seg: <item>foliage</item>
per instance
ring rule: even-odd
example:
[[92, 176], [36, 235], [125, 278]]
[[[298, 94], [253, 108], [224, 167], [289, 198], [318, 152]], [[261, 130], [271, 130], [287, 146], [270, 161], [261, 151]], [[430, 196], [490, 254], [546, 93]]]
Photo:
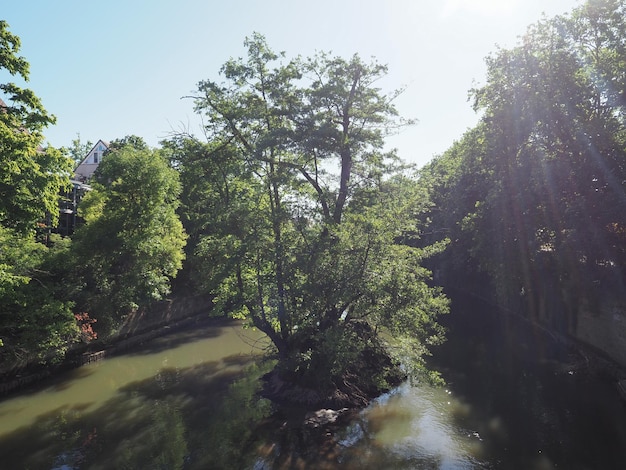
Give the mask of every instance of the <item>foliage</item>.
[[93, 147], [95, 145], [90, 141], [82, 142], [79, 134], [78, 133], [76, 139], [73, 139], [70, 146], [67, 148], [61, 149], [72, 159], [74, 168], [78, 166]]
[[179, 136], [162, 143], [171, 163], [179, 172], [182, 188], [180, 199], [181, 205], [178, 212], [189, 238], [186, 248], [187, 254], [183, 275], [185, 284], [196, 289], [216, 293], [217, 311], [221, 311], [233, 294], [219, 284], [232, 272], [243, 254], [243, 245], [253, 243], [254, 231], [247, 231], [256, 219], [256, 203], [262, 190], [251, 172], [241, 164], [232, 148], [213, 143], [203, 143], [187, 136]]
[[[51, 236], [47, 246], [37, 242], [35, 232], [38, 227], [45, 227], [46, 213], [54, 224], [58, 216], [58, 193], [69, 181], [71, 162], [56, 149], [42, 147], [43, 129], [54, 122], [54, 117], [48, 114], [38, 97], [31, 90], [22, 88], [14, 83], [2, 83], [0, 87], [0, 144], [0, 306], [0, 344], [2, 348], [2, 367], [16, 367], [27, 361], [57, 359], [77, 336], [77, 327], [71, 312], [72, 302], [64, 296], [58, 271], [68, 250], [68, 243]], [[20, 39], [8, 31], [8, 23], [0, 20], [0, 68], [28, 82], [30, 64], [19, 55]]]
[[140, 137], [135, 135], [129, 135], [119, 139], [115, 139], [109, 143], [108, 152], [110, 152], [121, 149], [126, 147], [130, 147], [136, 150], [143, 151], [149, 149], [147, 145], [144, 140]]
[[33, 234], [27, 235], [21, 234], [13, 230], [0, 227], [0, 303], [3, 307], [0, 313], [0, 327], [4, 348], [3, 366], [17, 366], [33, 360], [53, 360], [62, 357], [69, 344], [78, 337], [78, 330], [72, 312], [72, 303], [65, 297], [59, 278], [62, 260], [67, 254], [69, 245], [61, 240], [53, 237], [51, 246], [47, 247], [36, 241]]
[[93, 329], [93, 324], [97, 322], [97, 319], [91, 318], [87, 312], [74, 314], [80, 333], [80, 337], [83, 342], [88, 342], [97, 339], [97, 333]]
[[397, 241], [420, 234], [416, 214], [424, 210], [425, 195], [417, 191], [404, 166], [392, 152], [383, 152], [384, 136], [410, 122], [398, 118], [392, 102], [397, 93], [385, 95], [373, 85], [388, 71], [384, 65], [363, 62], [357, 55], [348, 60], [323, 54], [307, 60], [298, 58], [283, 64], [284, 54], [274, 54], [260, 34], [246, 40], [248, 59], [230, 60], [221, 69], [227, 84], [201, 81], [195, 99], [197, 111], [204, 116], [209, 144], [202, 144], [187, 135], [169, 141], [172, 163], [180, 171], [183, 187], [181, 212], [191, 235], [190, 257], [219, 304], [248, 319], [272, 339], [283, 365], [291, 370], [316, 371], [302, 380], [339, 382], [355, 356], [364, 359], [363, 351], [382, 351], [378, 333], [359, 338], [352, 326], [366, 323], [373, 333], [383, 327], [397, 336], [410, 336], [426, 342], [439, 335], [434, 318], [448, 308], [440, 292], [428, 286], [429, 272], [419, 264], [435, 247], [419, 249]]
[[75, 248], [77, 259], [78, 283], [85, 287], [80, 295], [80, 308], [98, 319], [98, 329], [105, 329], [115, 325], [126, 314], [153, 301], [161, 299], [169, 292], [171, 279], [175, 277], [182, 265], [185, 234], [175, 211], [178, 204], [179, 184], [177, 173], [171, 169], [158, 150], [139, 150], [132, 146], [125, 146], [109, 153], [99, 166], [94, 176], [94, 189], [86, 195], [80, 209], [87, 223], [75, 233]]
[[476, 109], [483, 112], [481, 123], [423, 173], [427, 181], [446, 181], [432, 190], [441, 205], [436, 216], [439, 229], [450, 229], [457, 256], [472, 257], [473, 264], [487, 274], [498, 294], [500, 303], [519, 309], [521, 292], [525, 312], [565, 332], [574, 330], [576, 309], [601, 298], [623, 295], [625, 284], [626, 162], [626, 74], [624, 66], [626, 59], [626, 3], [619, 0], [591, 0], [568, 15], [544, 20], [530, 27], [518, 46], [509, 50], [499, 50], [487, 59], [487, 84], [472, 91]]
[[[14, 83], [2, 83], [0, 87], [0, 95], [4, 100], [0, 100], [0, 225], [18, 230], [22, 232], [35, 230], [37, 222], [42, 221], [46, 213], [50, 213], [53, 225], [58, 217], [58, 196], [60, 189], [69, 183], [69, 176], [73, 163], [58, 150], [50, 147], [44, 149], [41, 145], [43, 140], [42, 130], [47, 126], [55, 122], [55, 118], [47, 113], [40, 100], [31, 90], [19, 87]], [[20, 41], [18, 37], [9, 32], [7, 22], [0, 20], [0, 68], [27, 81], [29, 77], [29, 66], [25, 59], [17, 55], [20, 47]]]

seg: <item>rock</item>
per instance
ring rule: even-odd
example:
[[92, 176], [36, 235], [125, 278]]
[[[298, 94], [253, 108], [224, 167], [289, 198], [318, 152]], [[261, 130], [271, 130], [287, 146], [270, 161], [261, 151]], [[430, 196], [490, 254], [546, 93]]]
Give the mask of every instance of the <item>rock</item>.
[[348, 408], [343, 408], [338, 410], [328, 409], [321, 409], [316, 411], [310, 412], [305, 415], [304, 424], [306, 426], [314, 428], [318, 428], [330, 424], [335, 423], [340, 417], [342, 415], [348, 411]]

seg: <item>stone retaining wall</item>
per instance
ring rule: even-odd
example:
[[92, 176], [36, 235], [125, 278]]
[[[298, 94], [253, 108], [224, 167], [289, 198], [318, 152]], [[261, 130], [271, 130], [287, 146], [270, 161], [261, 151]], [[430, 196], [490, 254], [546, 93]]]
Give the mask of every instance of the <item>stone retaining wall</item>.
[[208, 313], [212, 307], [211, 297], [204, 295], [205, 296], [182, 297], [158, 302], [147, 308], [139, 310], [128, 316], [118, 332], [118, 336], [122, 338], [126, 338], [156, 327], [170, 324], [197, 314]]

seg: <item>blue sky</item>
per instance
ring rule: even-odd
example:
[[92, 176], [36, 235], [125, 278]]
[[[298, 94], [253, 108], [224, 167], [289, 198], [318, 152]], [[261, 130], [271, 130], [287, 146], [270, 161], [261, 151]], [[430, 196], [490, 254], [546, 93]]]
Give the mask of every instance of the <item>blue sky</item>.
[[[225, 1], [191, 0], [109, 0], [101, 3], [82, 0], [10, 0], [2, 8], [1, 18], [9, 23], [10, 31], [22, 39], [21, 53], [32, 66], [29, 87], [41, 98], [46, 108], [57, 117], [57, 124], [44, 132], [50, 146], [67, 146], [79, 133], [82, 141], [110, 140], [132, 134], [143, 137], [152, 147], [172, 132], [185, 129], [200, 134], [200, 119], [194, 114], [192, 101], [180, 98], [193, 92], [201, 79], [219, 80], [219, 67], [229, 58], [244, 55], [243, 39], [256, 31], [265, 35], [272, 49], [286, 52], [288, 57], [326, 51], [346, 57], [358, 53], [365, 58], [373, 56], [389, 66], [389, 75], [380, 85], [385, 90], [408, 87], [396, 104], [402, 116], [420, 120], [418, 124], [387, 140], [405, 160], [421, 165], [445, 150], [478, 120], [467, 99], [469, 89], [484, 82], [485, 57], [496, 50], [496, 44], [506, 48], [515, 45], [519, 36], [544, 13], [548, 16], [568, 12], [581, 3], [577, 0], [322, 0], [305, 2], [297, 0], [229, 0]], [[0, 83], [15, 80], [0, 70]]]

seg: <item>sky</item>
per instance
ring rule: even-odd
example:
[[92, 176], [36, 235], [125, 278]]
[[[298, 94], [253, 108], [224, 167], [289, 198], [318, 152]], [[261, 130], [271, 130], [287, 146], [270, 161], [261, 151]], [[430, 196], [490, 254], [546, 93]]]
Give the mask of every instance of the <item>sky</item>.
[[81, 0], [7, 0], [0, 11], [0, 18], [8, 22], [10, 31], [21, 38], [20, 54], [30, 63], [30, 82], [24, 83], [0, 69], [0, 83], [11, 81], [30, 87], [41, 99], [46, 109], [57, 117], [57, 123], [45, 130], [46, 143], [55, 147], [69, 146], [78, 135], [83, 143], [138, 135], [153, 147], [173, 133], [183, 131], [201, 135], [201, 119], [194, 113], [192, 100], [183, 98], [192, 94], [201, 80], [221, 81], [219, 69], [227, 59], [245, 56], [244, 39], [256, 32], [263, 34], [274, 51], [284, 51], [287, 57], [310, 56], [321, 50], [347, 58], [356, 53], [367, 60], [372, 57], [389, 66], [389, 74], [379, 84], [384, 92], [407, 88], [395, 102], [401, 116], [418, 120], [417, 124], [386, 140], [404, 160], [421, 166], [447, 149], [480, 119], [468, 100], [468, 90], [485, 83], [485, 58], [500, 48], [514, 47], [529, 26], [542, 18], [570, 12], [583, 0], [319, 0], [306, 2], [298, 0], [108, 0], [104, 3]]

